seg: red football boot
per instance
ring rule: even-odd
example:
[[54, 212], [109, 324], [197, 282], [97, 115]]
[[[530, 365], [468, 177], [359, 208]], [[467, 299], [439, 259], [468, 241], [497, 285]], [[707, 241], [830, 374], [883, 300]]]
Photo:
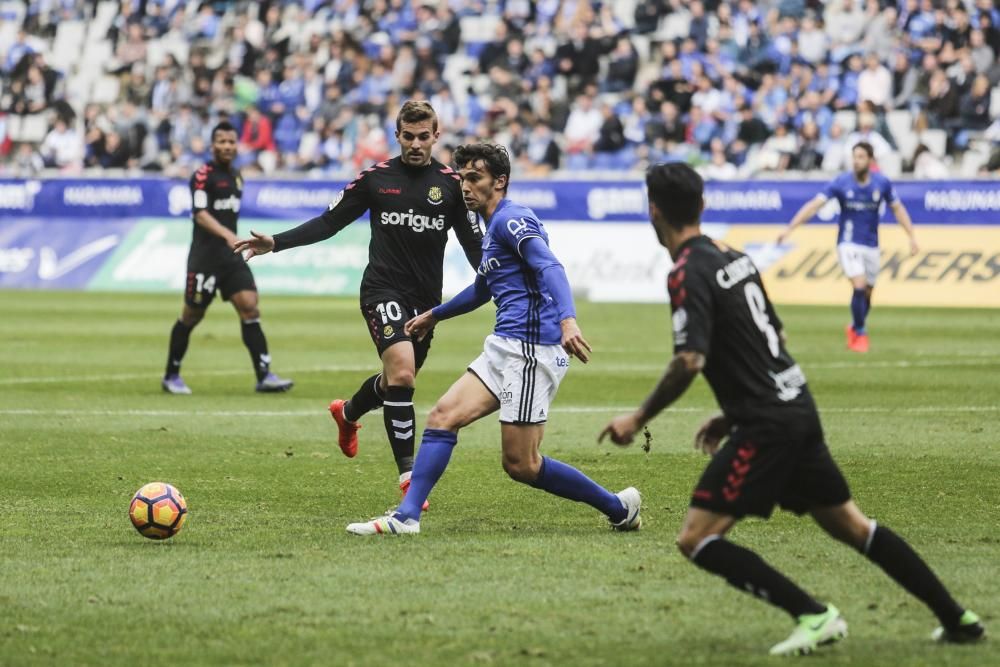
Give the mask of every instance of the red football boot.
[[849, 349], [855, 352], [862, 353], [867, 353], [869, 350], [869, 338], [867, 334], [857, 334], [855, 337], [853, 342], [849, 345]]
[[853, 324], [848, 324], [845, 329], [846, 337], [846, 344], [848, 349], [853, 349], [854, 344], [857, 337], [857, 335], [854, 329]]
[[[405, 481], [400, 483], [399, 486], [401, 494], [401, 498], [404, 498], [408, 492], [410, 487], [410, 480], [408, 479]], [[422, 511], [427, 511], [429, 507], [429, 503], [426, 498], [422, 506]]]
[[329, 407], [330, 414], [337, 424], [339, 433], [338, 438], [338, 443], [345, 456], [352, 458], [356, 456], [358, 448], [357, 432], [362, 426], [354, 422], [348, 421], [344, 415], [344, 409], [345, 401], [341, 399], [337, 399], [332, 401]]

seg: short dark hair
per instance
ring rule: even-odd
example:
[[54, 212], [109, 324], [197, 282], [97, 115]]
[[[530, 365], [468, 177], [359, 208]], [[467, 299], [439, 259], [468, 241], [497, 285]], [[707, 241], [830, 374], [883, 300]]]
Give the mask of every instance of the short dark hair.
[[504, 188], [505, 193], [509, 185], [511, 168], [509, 155], [505, 147], [497, 144], [483, 143], [476, 143], [472, 144], [461, 145], [456, 148], [453, 154], [453, 162], [460, 168], [470, 164], [474, 165], [476, 161], [482, 160], [486, 170], [490, 173], [493, 178], [497, 179], [501, 176], [506, 176], [507, 184]]
[[865, 151], [870, 159], [874, 157], [874, 150], [872, 144], [866, 141], [862, 141], [857, 143], [853, 146], [852, 151], [860, 148]]
[[703, 204], [704, 182], [700, 175], [686, 163], [680, 162], [656, 164], [647, 171], [646, 181], [649, 197], [660, 211], [669, 226], [678, 229], [699, 222]]
[[210, 137], [213, 143], [217, 132], [227, 132], [231, 131], [235, 133], [236, 129], [230, 122], [226, 121], [221, 121], [213, 127]]
[[418, 123], [427, 120], [433, 120], [432, 129], [436, 132], [438, 128], [438, 122], [437, 115], [430, 103], [420, 100], [408, 100], [402, 106], [397, 116], [396, 123], [396, 130], [399, 132], [403, 123]]

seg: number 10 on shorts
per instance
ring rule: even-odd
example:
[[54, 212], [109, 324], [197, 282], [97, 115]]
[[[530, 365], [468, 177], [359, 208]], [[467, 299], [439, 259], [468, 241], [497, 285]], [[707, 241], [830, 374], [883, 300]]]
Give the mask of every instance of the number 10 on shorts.
[[403, 317], [402, 310], [398, 303], [394, 301], [388, 301], [390, 302], [380, 303], [375, 306], [376, 311], [380, 316], [382, 320], [382, 324], [387, 324], [391, 322], [397, 322], [401, 321]]

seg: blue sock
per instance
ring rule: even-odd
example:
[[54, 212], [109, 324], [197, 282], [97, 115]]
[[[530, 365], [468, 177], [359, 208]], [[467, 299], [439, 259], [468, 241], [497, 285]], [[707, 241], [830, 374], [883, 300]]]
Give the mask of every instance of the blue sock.
[[410, 479], [410, 487], [402, 502], [396, 511], [406, 519], [420, 520], [423, 504], [430, 492], [442, 475], [448, 465], [453, 449], [457, 442], [457, 434], [448, 431], [428, 428], [424, 430]]
[[543, 457], [540, 471], [538, 476], [531, 486], [570, 500], [586, 503], [603, 513], [616, 523], [626, 518], [627, 511], [617, 496], [596, 483], [574, 467], [548, 457]]
[[868, 309], [867, 298], [865, 289], [854, 289], [851, 301], [851, 310], [853, 318], [853, 327], [856, 334], [865, 334], [865, 321]]

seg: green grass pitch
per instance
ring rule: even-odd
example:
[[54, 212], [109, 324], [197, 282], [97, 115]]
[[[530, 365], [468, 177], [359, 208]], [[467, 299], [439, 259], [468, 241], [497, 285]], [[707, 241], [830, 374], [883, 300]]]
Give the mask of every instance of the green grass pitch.
[[[165, 665], [770, 665], [766, 650], [792, 629], [786, 616], [686, 563], [672, 544], [691, 490], [706, 460], [690, 448], [693, 432], [715, 405], [700, 378], [678, 406], [653, 422], [651, 452], [596, 444], [595, 435], [616, 412], [637, 405], [658, 378], [670, 356], [669, 318], [664, 306], [580, 304], [580, 324], [596, 351], [591, 365], [574, 364], [554, 405], [542, 450], [577, 466], [613, 491], [634, 484], [644, 493], [644, 529], [634, 534], [614, 534], [591, 508], [555, 498], [508, 480], [500, 467], [497, 423], [492, 416], [466, 430], [414, 539], [363, 539], [346, 534], [345, 524], [377, 515], [397, 502], [396, 473], [378, 413], [364, 418], [358, 458], [341, 456], [326, 408], [329, 399], [348, 396], [377, 363], [354, 299], [262, 297], [263, 322], [277, 371], [297, 380], [288, 395], [258, 396], [232, 308], [217, 302], [194, 336], [183, 370], [194, 396], [166, 397], [159, 389], [169, 330], [181, 306], [178, 295], [118, 295], [5, 291], [0, 300], [0, 665]], [[871, 354], [861, 358], [842, 349], [845, 308], [780, 308], [790, 340], [822, 410], [828, 440], [863, 509], [910, 540], [963, 602], [983, 616], [990, 632], [999, 632], [1000, 516], [1000, 310], [873, 309]], [[819, 597], [839, 605], [850, 625], [850, 638], [806, 661], [811, 665], [1000, 665], [997, 639], [970, 648], [932, 645], [933, 616], [862, 557], [827, 538], [808, 520], [780, 513], [771, 522], [747, 521], [732, 533]], [[418, 419], [476, 355], [491, 325], [492, 307], [440, 326], [417, 389]], [[144, 540], [127, 521], [128, 499], [143, 483], [156, 480], [174, 483], [189, 500], [190, 518], [182, 533], [165, 543]]]

